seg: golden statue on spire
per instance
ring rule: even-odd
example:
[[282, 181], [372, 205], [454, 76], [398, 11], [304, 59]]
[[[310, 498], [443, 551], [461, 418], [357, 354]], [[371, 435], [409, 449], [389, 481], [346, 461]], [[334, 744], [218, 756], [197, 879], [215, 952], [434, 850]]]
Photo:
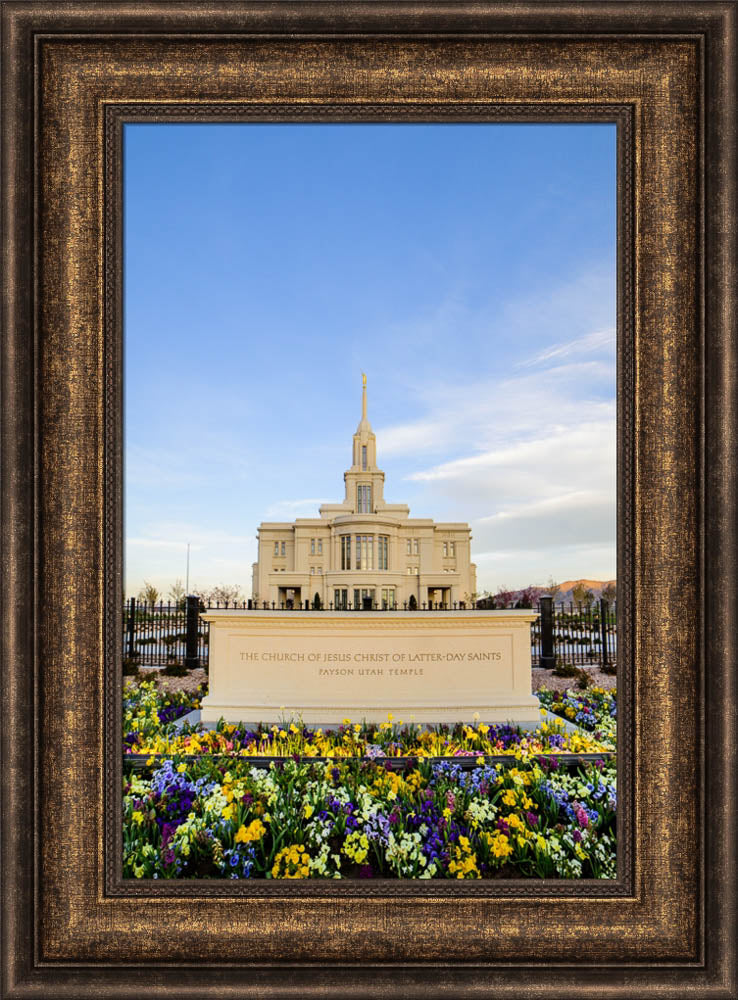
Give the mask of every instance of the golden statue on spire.
[[367, 381], [366, 374], [362, 373], [362, 386], [365, 387], [366, 387]]

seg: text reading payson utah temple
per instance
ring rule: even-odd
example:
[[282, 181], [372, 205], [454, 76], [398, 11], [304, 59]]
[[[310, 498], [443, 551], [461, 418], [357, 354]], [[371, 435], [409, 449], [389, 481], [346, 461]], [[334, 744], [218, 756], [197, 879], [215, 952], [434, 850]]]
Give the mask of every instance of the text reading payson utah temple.
[[318, 518], [300, 518], [292, 522], [263, 522], [258, 527], [258, 561], [253, 564], [253, 600], [287, 607], [314, 601], [316, 593], [323, 607], [363, 609], [369, 607], [386, 608], [443, 604], [449, 607], [469, 600], [476, 589], [476, 567], [470, 560], [471, 531], [467, 523], [435, 523], [432, 519], [410, 518], [408, 505], [384, 502], [384, 474], [376, 465], [376, 439], [367, 418], [366, 380], [363, 376], [362, 417], [353, 439], [352, 466], [344, 473], [345, 497], [342, 503], [321, 505]]

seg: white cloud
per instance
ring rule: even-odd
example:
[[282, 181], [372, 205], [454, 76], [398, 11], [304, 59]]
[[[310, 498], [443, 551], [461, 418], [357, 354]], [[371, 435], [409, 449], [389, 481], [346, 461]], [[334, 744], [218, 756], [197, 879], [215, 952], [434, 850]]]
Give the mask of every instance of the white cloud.
[[556, 344], [532, 357], [517, 363], [515, 367], [520, 368], [530, 367], [543, 364], [551, 360], [570, 356], [574, 354], [583, 354], [607, 347], [614, 347], [616, 336], [615, 328], [608, 328], [603, 330], [596, 331], [567, 342]]
[[[454, 385], [439, 381], [425, 386], [423, 392], [426, 413], [422, 419], [377, 429], [378, 455], [390, 457], [415, 456], [422, 453], [468, 452], [471, 443], [481, 450], [493, 443], [513, 443], [546, 431], [568, 430], [588, 422], [615, 418], [615, 358], [603, 352], [604, 356], [555, 364], [543, 370], [503, 371], [485, 379]], [[538, 366], [537, 355], [526, 367]]]
[[615, 536], [615, 496], [603, 491], [580, 490], [501, 511], [473, 522], [472, 527], [475, 553], [502, 551], [542, 550], [572, 546], [613, 544]]
[[[515, 369], [469, 386], [429, 385], [427, 415], [423, 420], [378, 431], [378, 451], [395, 459], [412, 456], [415, 466], [404, 478], [416, 488], [415, 505], [432, 512], [442, 510], [449, 519], [469, 520], [473, 529], [472, 556], [479, 566], [478, 589], [494, 589], [503, 582], [511, 586], [523, 586], [552, 575], [564, 578], [580, 575], [611, 577], [615, 572], [616, 425], [614, 331], [600, 329], [531, 355]], [[451, 457], [434, 464], [426, 464], [435, 453]]]

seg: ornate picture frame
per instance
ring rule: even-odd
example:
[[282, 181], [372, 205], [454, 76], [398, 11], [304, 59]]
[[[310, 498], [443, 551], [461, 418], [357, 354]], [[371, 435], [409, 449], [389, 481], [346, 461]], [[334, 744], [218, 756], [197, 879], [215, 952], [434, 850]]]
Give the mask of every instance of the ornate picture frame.
[[[735, 862], [732, 737], [734, 733], [735, 445], [735, 9], [734, 3], [543, 5], [265, 3], [261, 4], [3, 4], [4, 297], [3, 302], [3, 755], [3, 996], [120, 996], [309, 996], [624, 995], [734, 996]], [[339, 886], [270, 884], [235, 893], [231, 886], [125, 886], [119, 878], [120, 721], [118, 684], [122, 547], [120, 128], [128, 120], [233, 120], [260, 116], [273, 120], [436, 119], [443, 115], [471, 120], [612, 120], [619, 128], [619, 607], [625, 611], [622, 629], [619, 878], [612, 886], [499, 884]]]

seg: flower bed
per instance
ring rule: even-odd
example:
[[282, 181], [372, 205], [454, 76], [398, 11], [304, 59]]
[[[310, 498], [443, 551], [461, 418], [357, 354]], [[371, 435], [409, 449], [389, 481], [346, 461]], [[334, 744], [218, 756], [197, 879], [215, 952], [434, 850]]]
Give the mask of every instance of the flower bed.
[[615, 764], [602, 761], [565, 769], [553, 757], [511, 768], [481, 765], [466, 771], [456, 764], [421, 759], [401, 775], [368, 760], [341, 760], [327, 763], [280, 761], [263, 770], [238, 757], [226, 762], [206, 757], [166, 760], [147, 777], [131, 776], [124, 784], [124, 878], [443, 878], [466, 879], [518, 877], [561, 878], [611, 878], [615, 876]]
[[193, 694], [179, 691], [165, 693], [159, 692], [154, 681], [148, 681], [138, 684], [127, 682], [123, 687], [123, 736], [124, 749], [129, 751], [143, 742], [158, 738], [162, 734], [175, 732], [174, 722], [194, 709], [199, 708], [204, 692], [202, 688]]
[[617, 713], [616, 691], [598, 687], [594, 687], [583, 691], [568, 690], [562, 693], [555, 693], [541, 688], [537, 693], [541, 704], [553, 713], [572, 722], [590, 732], [596, 740], [615, 745]]
[[[614, 739], [596, 738], [595, 734], [565, 732], [563, 727], [543, 721], [535, 732], [526, 732], [510, 726], [485, 724], [426, 727], [395, 721], [390, 714], [387, 721], [378, 725], [346, 722], [332, 730], [311, 729], [296, 721], [286, 721], [281, 725], [251, 729], [221, 722], [213, 731], [185, 724], [179, 731], [173, 724], [175, 716], [165, 720], [164, 714], [175, 695], [158, 696], [153, 683], [143, 682], [135, 695], [131, 690], [126, 699], [127, 709], [124, 713], [124, 750], [141, 755], [184, 755], [221, 754], [262, 757], [442, 757], [510, 754], [523, 758], [545, 753], [596, 753], [615, 750]], [[199, 704], [199, 696], [180, 695], [177, 709], [183, 715]]]
[[[534, 734], [506, 726], [462, 725], [425, 729], [391, 719], [375, 727], [349, 721], [332, 731], [311, 730], [294, 722], [251, 730], [223, 723], [210, 732], [196, 726], [175, 727], [175, 720], [199, 705], [201, 690], [194, 695], [157, 693], [155, 683], [126, 686], [124, 697], [124, 753], [144, 763], [144, 773], [125, 776], [123, 808], [124, 878], [456, 878], [611, 878], [615, 876], [615, 759], [564, 764], [556, 755], [615, 750], [615, 698], [600, 689], [562, 696], [544, 692], [543, 703], [591, 732], [566, 734], [562, 727], [543, 720]], [[248, 757], [275, 757], [268, 767], [254, 765]], [[488, 756], [507, 756], [510, 762], [490, 764]], [[459, 763], [434, 759], [457, 756]]]

